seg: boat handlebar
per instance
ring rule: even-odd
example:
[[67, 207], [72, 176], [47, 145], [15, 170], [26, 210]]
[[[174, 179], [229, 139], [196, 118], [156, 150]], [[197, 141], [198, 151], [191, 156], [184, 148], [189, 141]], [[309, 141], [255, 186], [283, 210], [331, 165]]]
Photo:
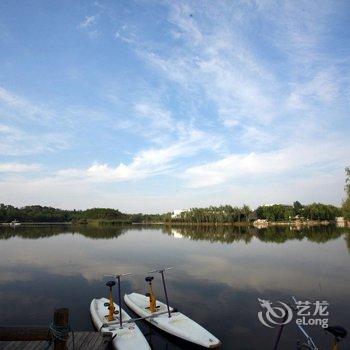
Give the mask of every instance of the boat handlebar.
[[176, 267], [169, 267], [161, 269], [157, 269], [147, 272], [150, 273], [160, 273], [164, 272], [168, 270], [174, 269]]

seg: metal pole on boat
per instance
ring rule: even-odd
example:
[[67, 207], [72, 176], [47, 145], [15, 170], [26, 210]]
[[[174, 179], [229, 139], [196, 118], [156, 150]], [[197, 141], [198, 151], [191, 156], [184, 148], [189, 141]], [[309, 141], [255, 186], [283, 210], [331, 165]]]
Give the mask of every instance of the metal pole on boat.
[[169, 319], [171, 316], [171, 314], [169, 304], [167, 292], [165, 280], [164, 274], [164, 270], [162, 270], [160, 271], [162, 278], [163, 285], [165, 296], [167, 308], [168, 314]]
[[165, 268], [158, 270], [153, 270], [148, 273], [155, 273], [157, 272], [161, 274], [162, 276], [162, 280], [165, 296], [167, 308], [168, 314], [169, 319], [171, 317], [171, 313], [169, 304], [167, 292], [165, 279], [164, 274], [165, 271], [173, 269], [175, 267], [167, 267], [169, 268]]
[[115, 277], [113, 278], [117, 279], [118, 285], [118, 297], [119, 315], [119, 322], [121, 330], [123, 328], [122, 323], [122, 315], [121, 298], [121, 278], [122, 276], [126, 276], [133, 275], [130, 273], [122, 273], [124, 274], [115, 275], [111, 274], [107, 275], [104, 276], [109, 277]]
[[122, 323], [122, 316], [121, 299], [121, 290], [120, 279], [120, 275], [118, 275], [117, 277], [116, 275], [118, 282], [118, 297], [119, 313], [119, 319], [120, 329], [122, 329], [123, 328]]

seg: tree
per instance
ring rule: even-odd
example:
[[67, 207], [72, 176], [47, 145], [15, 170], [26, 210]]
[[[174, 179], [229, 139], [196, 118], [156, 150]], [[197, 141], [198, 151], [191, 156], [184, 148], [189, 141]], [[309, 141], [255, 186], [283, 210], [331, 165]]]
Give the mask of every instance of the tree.
[[294, 215], [301, 215], [302, 213], [303, 208], [302, 204], [298, 201], [295, 201], [293, 204], [293, 211]]
[[269, 221], [289, 221], [293, 216], [293, 207], [289, 205], [275, 204], [273, 205], [267, 205], [259, 206], [256, 211], [257, 215], [259, 219], [265, 219]]
[[350, 220], [350, 167], [346, 167], [345, 170], [346, 175], [345, 186], [346, 198], [343, 203], [342, 208], [342, 212], [345, 219]]

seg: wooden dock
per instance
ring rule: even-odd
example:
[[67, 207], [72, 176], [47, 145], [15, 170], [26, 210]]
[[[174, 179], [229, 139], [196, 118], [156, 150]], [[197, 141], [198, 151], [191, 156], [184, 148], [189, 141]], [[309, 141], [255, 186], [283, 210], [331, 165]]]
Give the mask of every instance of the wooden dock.
[[50, 327], [31, 326], [31, 327], [0, 327], [0, 350], [43, 350], [47, 349], [54, 350], [106, 350], [111, 348], [112, 334], [108, 332], [103, 333], [99, 332], [71, 332], [69, 325], [69, 310], [66, 308], [55, 309], [52, 323]]
[[[71, 333], [67, 343], [67, 350], [105, 350], [110, 349], [109, 345], [111, 340], [111, 335], [105, 334], [98, 332], [74, 332], [74, 349], [73, 346], [73, 338]], [[0, 350], [45, 350], [48, 344], [48, 341], [0, 341]], [[49, 349], [53, 349], [52, 345]]]

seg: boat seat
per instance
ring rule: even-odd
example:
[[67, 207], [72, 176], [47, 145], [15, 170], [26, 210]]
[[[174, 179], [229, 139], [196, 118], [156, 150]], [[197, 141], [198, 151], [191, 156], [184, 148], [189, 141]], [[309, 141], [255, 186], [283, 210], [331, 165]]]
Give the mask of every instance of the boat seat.
[[153, 281], [152, 280], [155, 278], [152, 276], [147, 276], [146, 278], [145, 276], [145, 281], [149, 283]]
[[335, 337], [344, 339], [346, 337], [347, 333], [346, 329], [344, 327], [340, 326], [330, 326], [324, 329]]
[[111, 288], [117, 283], [114, 281], [108, 281], [106, 284], [107, 287]]

